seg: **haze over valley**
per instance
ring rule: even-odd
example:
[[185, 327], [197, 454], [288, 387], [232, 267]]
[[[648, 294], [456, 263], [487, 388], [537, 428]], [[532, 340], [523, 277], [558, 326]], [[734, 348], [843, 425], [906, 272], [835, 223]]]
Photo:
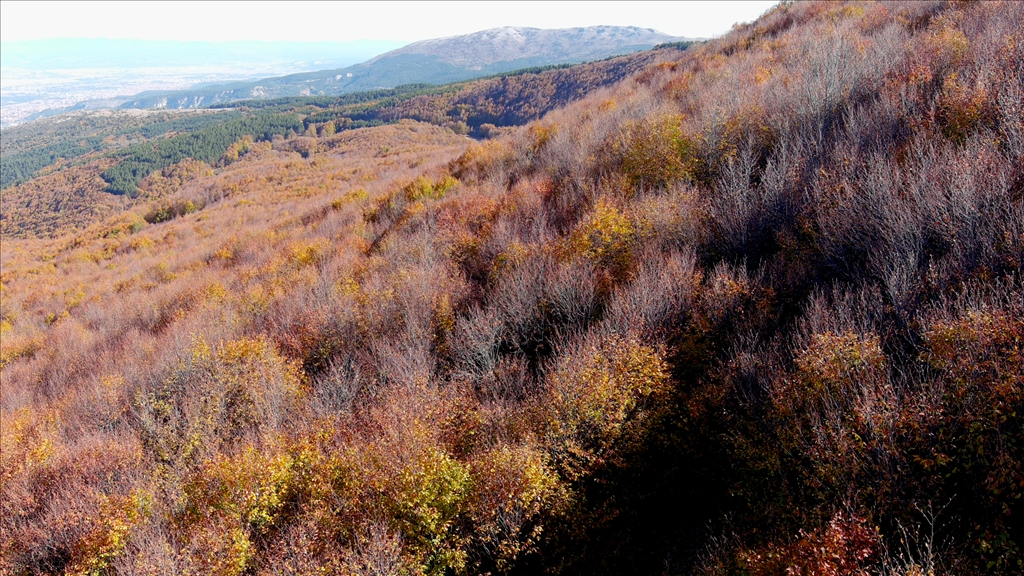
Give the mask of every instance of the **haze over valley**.
[[600, 26], [559, 30], [507, 27], [460, 36], [423, 41], [383, 53], [377, 51], [394, 43], [365, 41], [346, 43], [199, 43], [122, 40], [58, 40], [12, 43], [3, 48], [4, 83], [0, 113], [6, 126], [67, 111], [119, 108], [198, 108], [242, 100], [291, 96], [336, 95], [416, 83], [442, 84], [524, 68], [595, 60], [650, 48], [662, 43], [687, 40], [636, 27]]
[[394, 41], [308, 42], [207, 42], [83, 39], [53, 39], [25, 41], [3, 42], [0, 51], [3, 80], [0, 90], [0, 121], [4, 127], [25, 121], [46, 110], [63, 110], [81, 104], [80, 109], [114, 108], [124, 103], [123, 98], [146, 91], [178, 90], [203, 84], [255, 79], [304, 71], [343, 67], [362, 62], [403, 44]]

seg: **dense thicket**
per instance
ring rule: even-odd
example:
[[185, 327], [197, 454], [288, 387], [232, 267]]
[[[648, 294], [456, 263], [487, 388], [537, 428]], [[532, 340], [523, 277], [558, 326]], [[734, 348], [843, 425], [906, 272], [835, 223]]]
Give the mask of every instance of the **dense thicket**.
[[4, 244], [0, 562], [11, 573], [362, 574], [572, 573], [623, 574], [1013, 574], [1021, 572], [1024, 416], [1024, 160], [1024, 7], [1018, 2], [783, 3], [753, 23], [652, 66], [507, 136], [473, 144], [430, 125], [414, 122], [250, 145], [247, 154], [162, 200], [167, 219], [129, 212], [77, 235], [46, 243]]

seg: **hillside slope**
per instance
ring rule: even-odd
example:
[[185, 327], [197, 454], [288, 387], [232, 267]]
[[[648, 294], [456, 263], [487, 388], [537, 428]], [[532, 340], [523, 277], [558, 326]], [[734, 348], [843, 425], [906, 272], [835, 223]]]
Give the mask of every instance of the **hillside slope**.
[[335, 97], [300, 97], [253, 102], [241, 110], [172, 110], [77, 112], [4, 130], [2, 161], [0, 232], [5, 238], [53, 236], [89, 226], [110, 213], [109, 207], [127, 208], [166, 193], [168, 186], [152, 187], [149, 175], [158, 173], [179, 180], [184, 171], [173, 166], [186, 157], [213, 165], [229, 163], [228, 150], [245, 148], [247, 140], [263, 140], [292, 133], [328, 135], [345, 130], [408, 119], [424, 121], [482, 138], [497, 133], [497, 127], [520, 126], [656, 62], [670, 60], [680, 48], [649, 50], [597, 62], [546, 69], [520, 71], [507, 75], [439, 87], [414, 86]]
[[237, 160], [160, 198], [64, 238], [3, 241], [0, 360], [0, 571], [18, 574], [571, 574], [1018, 574], [1023, 564], [1024, 453], [1024, 170], [1024, 6], [1020, 2], [784, 3], [749, 25], [637, 73], [507, 135], [476, 144], [432, 125], [413, 122], [255, 143]]

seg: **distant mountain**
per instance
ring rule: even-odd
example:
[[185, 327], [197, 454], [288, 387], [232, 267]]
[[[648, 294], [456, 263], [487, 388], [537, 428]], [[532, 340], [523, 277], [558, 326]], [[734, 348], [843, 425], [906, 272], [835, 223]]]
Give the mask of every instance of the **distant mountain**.
[[683, 40], [650, 29], [614, 26], [593, 27], [550, 30], [515, 27], [496, 28], [467, 35], [422, 41], [386, 53], [361, 64], [342, 68], [303, 73], [254, 81], [229, 83], [183, 90], [145, 92], [124, 101], [121, 108], [193, 108], [245, 99], [316, 95], [336, 95], [414, 83], [442, 84], [532, 67], [596, 60], [650, 48], [661, 43]]
[[639, 50], [677, 39], [652, 29], [615, 26], [595, 26], [595, 27], [561, 29], [544, 29], [517, 27], [502, 27], [465, 35], [420, 41], [384, 54], [366, 62], [367, 66], [394, 61], [406, 56], [417, 56], [435, 59], [439, 62], [474, 71], [480, 67], [510, 62], [537, 60], [548, 64], [592, 60]]

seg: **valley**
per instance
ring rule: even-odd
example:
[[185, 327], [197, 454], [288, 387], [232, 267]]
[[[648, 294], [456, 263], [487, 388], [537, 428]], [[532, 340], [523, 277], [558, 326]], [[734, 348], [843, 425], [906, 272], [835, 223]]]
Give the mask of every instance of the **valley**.
[[[242, 100], [301, 96], [336, 95], [415, 84], [444, 84], [526, 68], [596, 60], [646, 49], [661, 43], [684, 40], [651, 30], [632, 27], [603, 26], [557, 30], [506, 27], [473, 34], [420, 42], [380, 54], [396, 43], [365, 41], [342, 43], [188, 43], [125, 41], [73, 41], [66, 47], [59, 41], [7, 45], [1, 113], [4, 126], [76, 110], [115, 109], [195, 109]], [[285, 76], [268, 77], [286, 70], [294, 72]], [[294, 73], [296, 69], [315, 68], [315, 71]], [[357, 64], [359, 56], [374, 56]], [[329, 68], [344, 62], [345, 67]]]

